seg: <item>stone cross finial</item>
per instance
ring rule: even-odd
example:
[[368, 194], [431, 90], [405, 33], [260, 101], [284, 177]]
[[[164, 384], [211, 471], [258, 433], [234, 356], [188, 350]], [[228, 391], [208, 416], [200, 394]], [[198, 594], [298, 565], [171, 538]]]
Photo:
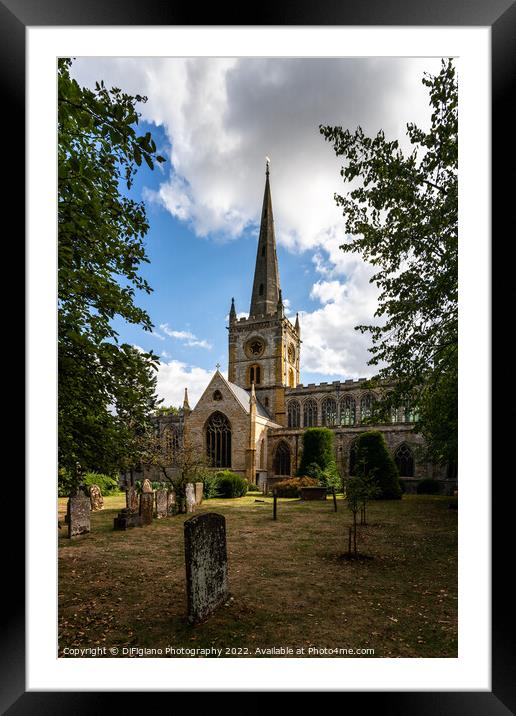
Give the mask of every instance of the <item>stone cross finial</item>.
[[219, 371], [220, 367], [220, 363], [217, 363], [216, 366], [217, 371]]

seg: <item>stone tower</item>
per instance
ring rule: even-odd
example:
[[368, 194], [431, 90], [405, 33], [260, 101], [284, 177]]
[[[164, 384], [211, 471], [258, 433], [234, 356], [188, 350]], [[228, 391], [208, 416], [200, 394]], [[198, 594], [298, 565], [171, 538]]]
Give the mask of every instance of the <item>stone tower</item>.
[[265, 187], [249, 316], [238, 320], [233, 299], [229, 316], [229, 355], [228, 380], [248, 390], [254, 384], [257, 398], [275, 422], [285, 426], [285, 406], [284, 387], [296, 387], [299, 382], [300, 333], [299, 319], [294, 326], [285, 316], [280, 286], [269, 175], [269, 166], [267, 162]]

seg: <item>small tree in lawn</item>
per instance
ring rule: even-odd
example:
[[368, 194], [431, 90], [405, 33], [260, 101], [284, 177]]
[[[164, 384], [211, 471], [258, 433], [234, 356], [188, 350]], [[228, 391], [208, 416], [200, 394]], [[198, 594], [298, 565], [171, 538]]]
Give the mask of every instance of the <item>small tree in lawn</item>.
[[179, 512], [186, 512], [186, 484], [202, 480], [206, 466], [206, 459], [203, 454], [195, 444], [190, 439], [187, 432], [185, 432], [181, 443], [174, 456], [174, 470], [172, 476], [169, 478], [173, 486], [175, 492]]
[[350, 477], [346, 482], [346, 503], [353, 516], [353, 525], [350, 529], [348, 547], [348, 557], [351, 558], [351, 542], [353, 539], [353, 553], [355, 560], [358, 556], [357, 545], [357, 513], [361, 510], [361, 524], [365, 524], [365, 514], [367, 501], [374, 498], [378, 495], [379, 489], [375, 483], [373, 477], [365, 472], [365, 464], [362, 462], [361, 469], [362, 474], [356, 477]]

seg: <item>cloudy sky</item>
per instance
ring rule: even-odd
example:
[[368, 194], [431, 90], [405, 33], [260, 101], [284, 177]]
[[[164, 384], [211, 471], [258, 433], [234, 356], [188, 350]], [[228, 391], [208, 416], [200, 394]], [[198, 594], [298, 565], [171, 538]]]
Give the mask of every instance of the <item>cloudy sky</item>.
[[342, 215], [332, 195], [346, 191], [339, 174], [341, 163], [317, 129], [321, 123], [353, 129], [360, 124], [367, 134], [383, 129], [388, 138], [398, 138], [406, 148], [406, 122], [414, 121], [425, 129], [429, 123], [428, 93], [421, 81], [424, 72], [437, 73], [441, 60], [400, 58], [335, 59], [77, 58], [71, 74], [83, 85], [92, 86], [99, 80], [130, 93], [146, 95], [149, 101], [141, 106], [143, 132], [150, 130], [167, 162], [152, 172], [142, 166], [131, 195], [145, 202], [151, 227], [145, 241], [151, 263], [141, 268], [155, 292], [137, 299], [149, 312], [155, 327], [152, 334], [118, 322], [119, 338], [161, 355], [158, 389], [166, 404], [180, 404], [187, 385], [193, 406], [219, 362], [223, 371], [227, 370], [227, 314], [234, 295], [238, 314], [245, 315], [249, 308], [264, 181], [265, 155], [271, 158], [271, 185], [282, 290], [291, 316], [299, 311], [302, 335], [301, 378], [303, 383], [370, 376], [368, 338], [353, 329], [359, 323], [371, 323], [376, 305], [376, 288], [368, 282], [373, 272], [360, 258], [338, 249], [346, 241]]

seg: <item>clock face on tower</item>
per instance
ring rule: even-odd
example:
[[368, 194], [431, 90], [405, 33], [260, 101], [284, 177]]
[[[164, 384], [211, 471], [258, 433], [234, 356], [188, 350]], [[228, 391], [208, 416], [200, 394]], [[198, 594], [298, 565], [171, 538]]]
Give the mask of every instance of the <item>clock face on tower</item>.
[[246, 345], [245, 349], [248, 356], [254, 358], [261, 356], [263, 354], [265, 347], [265, 342], [260, 338], [256, 337], [249, 340]]

